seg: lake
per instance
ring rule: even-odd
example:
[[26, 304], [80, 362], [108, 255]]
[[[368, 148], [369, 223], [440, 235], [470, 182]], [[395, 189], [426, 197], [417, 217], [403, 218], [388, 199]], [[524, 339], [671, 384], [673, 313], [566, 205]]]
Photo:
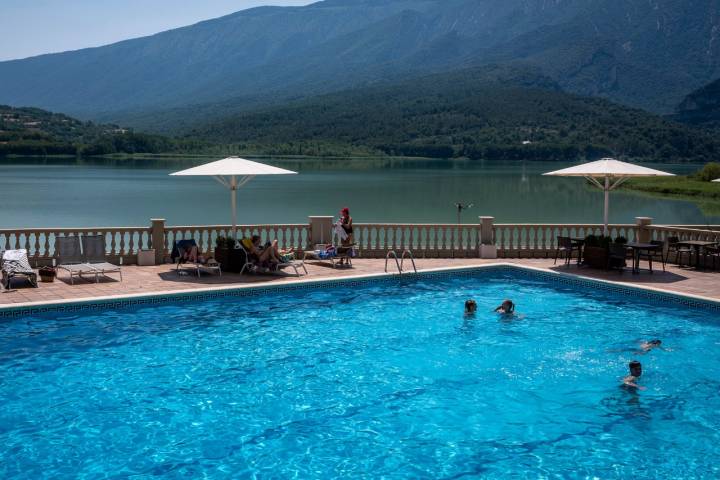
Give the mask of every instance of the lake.
[[[309, 215], [336, 215], [341, 207], [348, 206], [355, 221], [363, 223], [387, 222], [454, 223], [456, 218], [455, 202], [475, 204], [461, 216], [464, 223], [476, 222], [479, 215], [495, 216], [498, 223], [602, 223], [603, 196], [601, 190], [588, 186], [583, 179], [543, 177], [541, 173], [570, 166], [564, 163], [509, 162], [401, 159], [275, 159], [261, 161], [300, 172], [297, 176], [257, 177], [240, 190], [238, 196], [238, 223], [305, 223]], [[210, 161], [209, 159], [91, 160], [12, 158], [0, 162], [0, 228], [111, 226], [145, 226], [152, 217], [165, 218], [170, 225], [225, 224], [230, 222], [229, 192], [209, 177], [169, 177], [168, 173]], [[720, 217], [707, 216], [692, 202], [656, 198], [619, 190], [611, 194], [610, 219], [612, 223], [633, 223], [636, 216], [652, 216], [656, 223], [681, 224], [719, 224]], [[686, 173], [699, 169], [698, 165], [650, 165], [675, 173]]]

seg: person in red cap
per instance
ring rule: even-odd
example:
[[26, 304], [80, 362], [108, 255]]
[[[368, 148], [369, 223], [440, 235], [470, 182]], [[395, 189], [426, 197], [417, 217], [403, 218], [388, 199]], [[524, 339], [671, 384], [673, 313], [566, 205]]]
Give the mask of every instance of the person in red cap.
[[[341, 241], [342, 247], [349, 247], [354, 244], [353, 231], [352, 217], [350, 216], [349, 207], [343, 207], [340, 212], [340, 224], [343, 229], [347, 235], [347, 238]], [[341, 257], [340, 262], [341, 266], [345, 261]]]

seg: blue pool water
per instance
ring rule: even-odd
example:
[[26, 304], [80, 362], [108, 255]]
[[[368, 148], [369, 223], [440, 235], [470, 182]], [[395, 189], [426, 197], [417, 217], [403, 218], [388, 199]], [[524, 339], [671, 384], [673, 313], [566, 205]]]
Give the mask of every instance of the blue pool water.
[[[497, 272], [468, 276], [276, 293], [258, 296], [54, 318], [27, 318], [0, 322], [0, 478], [149, 478], [529, 478], [717, 478], [720, 473], [720, 332], [717, 313], [533, 279], [518, 273]], [[631, 392], [618, 386], [633, 358], [643, 361], [645, 391]], [[490, 311], [508, 295], [517, 303], [521, 318], [503, 319]], [[635, 352], [641, 339], [661, 338], [666, 349], [640, 355]], [[475, 318], [463, 318], [463, 301], [472, 296], [480, 307]]]

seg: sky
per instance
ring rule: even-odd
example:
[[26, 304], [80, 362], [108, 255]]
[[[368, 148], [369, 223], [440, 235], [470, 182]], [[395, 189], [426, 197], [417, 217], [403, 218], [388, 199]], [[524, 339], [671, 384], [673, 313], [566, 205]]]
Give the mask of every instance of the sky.
[[221, 16], [241, 10], [262, 5], [298, 6], [312, 3], [317, 0], [0, 0], [0, 29], [3, 38], [0, 42], [0, 61], [22, 58], [36, 55], [104, 45], [126, 39], [139, 37]]

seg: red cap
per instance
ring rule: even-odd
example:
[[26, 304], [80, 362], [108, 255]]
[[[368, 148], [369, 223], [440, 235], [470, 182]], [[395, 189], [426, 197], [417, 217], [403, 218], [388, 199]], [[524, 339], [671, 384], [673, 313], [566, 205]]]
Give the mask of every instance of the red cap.
[[349, 214], [349, 208], [347, 207], [345, 207], [341, 209], [341, 213], [344, 214]]

